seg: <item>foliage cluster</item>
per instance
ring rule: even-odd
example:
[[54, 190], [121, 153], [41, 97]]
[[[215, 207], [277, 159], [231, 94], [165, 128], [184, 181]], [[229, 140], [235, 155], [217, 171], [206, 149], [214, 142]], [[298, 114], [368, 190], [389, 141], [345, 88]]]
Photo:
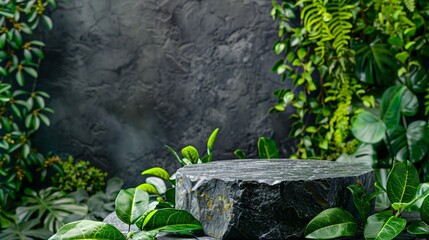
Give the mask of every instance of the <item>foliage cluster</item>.
[[[282, 76], [282, 81], [291, 81], [293, 87], [275, 90], [278, 103], [271, 110], [276, 111], [283, 111], [290, 105], [296, 110], [290, 117], [295, 120], [290, 135], [298, 139], [297, 152], [290, 157], [304, 159], [308, 158], [325, 159], [355, 159], [364, 155], [368, 158], [377, 159], [383, 164], [387, 162], [389, 146], [393, 146], [394, 155], [417, 162], [427, 159], [427, 149], [418, 154], [409, 149], [410, 143], [406, 134], [427, 136], [427, 125], [424, 113], [429, 111], [429, 101], [424, 102], [428, 97], [428, 78], [426, 58], [429, 54], [428, 40], [429, 2], [422, 0], [415, 1], [347, 0], [313, 0], [279, 1], [274, 0], [271, 16], [279, 21], [279, 39], [273, 47], [277, 55], [285, 53], [285, 58], [279, 60], [272, 69]], [[352, 125], [358, 115], [362, 114], [359, 120], [366, 118], [375, 106], [381, 109], [374, 119], [383, 119], [382, 129], [387, 129], [388, 134], [381, 138], [385, 141], [365, 141], [362, 137], [366, 132], [356, 126], [352, 132]], [[395, 108], [402, 114], [386, 115], [390, 108]], [[396, 95], [403, 102], [385, 103]], [[382, 100], [381, 106], [377, 103], [384, 91], [385, 101]], [[423, 139], [419, 138], [419, 146], [423, 145]]]
[[56, 174], [52, 179], [53, 186], [54, 186], [66, 192], [72, 192], [82, 188], [91, 195], [102, 190], [105, 185], [105, 179], [108, 174], [95, 167], [90, 165], [89, 161], [82, 161], [84, 160], [75, 161], [71, 155], [66, 161], [59, 161], [59, 164], [62, 170], [62, 171]]
[[[326, 209], [315, 217], [307, 226], [305, 233], [305, 238], [318, 239], [329, 239], [350, 236], [355, 236], [358, 228], [363, 228], [363, 231], [365, 239], [380, 239], [387, 240], [394, 239], [405, 229], [410, 233], [419, 236], [429, 235], [429, 183], [421, 183], [419, 177], [418, 173], [412, 162], [405, 160], [400, 162], [396, 162], [389, 174], [386, 186], [377, 185], [378, 191], [369, 195], [365, 191], [361, 185], [352, 185], [348, 187], [352, 194], [354, 204], [359, 214], [360, 222], [356, 221], [351, 213], [341, 208], [334, 208]], [[390, 208], [374, 214], [370, 216], [371, 210], [371, 201], [377, 194], [386, 193], [391, 203]], [[421, 220], [416, 220], [409, 223], [401, 215], [404, 211], [411, 212], [417, 212], [421, 215]]]

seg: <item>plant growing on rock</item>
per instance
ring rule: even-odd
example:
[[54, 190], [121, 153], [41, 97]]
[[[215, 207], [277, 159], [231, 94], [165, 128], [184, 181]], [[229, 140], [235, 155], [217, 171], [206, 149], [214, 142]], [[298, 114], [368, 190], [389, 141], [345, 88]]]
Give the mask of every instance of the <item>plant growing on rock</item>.
[[[315, 239], [331, 239], [356, 235], [358, 228], [362, 228], [365, 239], [373, 239], [386, 240], [393, 239], [406, 229], [410, 233], [418, 236], [429, 234], [429, 197], [429, 183], [421, 183], [416, 169], [410, 161], [395, 162], [387, 180], [386, 188], [376, 185], [380, 191], [368, 195], [360, 185], [352, 185], [348, 187], [352, 194], [354, 204], [359, 214], [360, 222], [356, 221], [351, 213], [341, 208], [331, 208], [323, 211], [314, 218], [307, 226], [304, 233], [306, 238]], [[382, 192], [386, 193], [391, 203], [390, 208], [369, 216], [371, 211], [371, 202], [374, 197]], [[405, 211], [420, 213], [421, 220], [413, 221], [408, 224], [407, 220], [400, 215]]]
[[[258, 155], [260, 159], [274, 159], [279, 158], [279, 150], [275, 141], [271, 139], [263, 137], [260, 137], [257, 144], [258, 148]], [[245, 159], [246, 157], [246, 153], [240, 149], [235, 149], [234, 154], [240, 159]]]

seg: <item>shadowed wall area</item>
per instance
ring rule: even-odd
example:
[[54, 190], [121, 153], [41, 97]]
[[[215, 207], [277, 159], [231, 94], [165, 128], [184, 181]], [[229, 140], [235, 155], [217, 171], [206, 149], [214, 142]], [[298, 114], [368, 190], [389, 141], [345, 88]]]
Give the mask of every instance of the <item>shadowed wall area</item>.
[[45, 127], [38, 133], [36, 144], [42, 152], [67, 153], [73, 154], [76, 158], [89, 160], [114, 176], [122, 177], [131, 185], [141, 183], [140, 171], [152, 166], [161, 166], [173, 171], [179, 166], [162, 145], [167, 144], [178, 150], [188, 144], [193, 144], [201, 151], [205, 150], [206, 139], [214, 128], [220, 128], [215, 148], [215, 159], [234, 159], [233, 150], [239, 147], [255, 156], [257, 138], [261, 136], [272, 137], [279, 141], [287, 137], [286, 128], [288, 121], [285, 114], [268, 114], [268, 109], [275, 102], [270, 93], [276, 88], [278, 77], [269, 70], [277, 59], [271, 48], [277, 37], [276, 26], [270, 16], [271, 2], [259, 0], [218, 0], [214, 1], [180, 0], [102, 0], [67, 0], [62, 2], [52, 15], [55, 26], [52, 32], [44, 34], [47, 42], [46, 57], [43, 63], [39, 86], [51, 94], [50, 106], [57, 112], [51, 116], [52, 124], [50, 128]]

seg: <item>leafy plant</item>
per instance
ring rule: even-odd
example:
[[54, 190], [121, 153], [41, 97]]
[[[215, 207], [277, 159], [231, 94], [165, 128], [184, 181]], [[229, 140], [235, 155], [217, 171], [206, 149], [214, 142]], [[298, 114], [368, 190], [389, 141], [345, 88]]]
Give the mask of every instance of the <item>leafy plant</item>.
[[91, 239], [95, 240], [100, 239], [120, 240], [133, 239], [154, 239], [159, 232], [171, 232], [181, 234], [190, 234], [192, 231], [201, 230], [202, 226], [191, 214], [185, 211], [169, 208], [161, 209], [157, 210], [153, 209], [154, 205], [150, 205], [149, 200], [149, 195], [144, 191], [137, 188], [133, 188], [125, 190], [121, 190], [116, 199], [116, 206], [115, 210], [117, 215], [120, 220], [129, 225], [135, 224], [140, 230], [136, 232], [129, 232], [126, 237], [117, 229], [114, 226], [104, 223], [87, 220], [83, 220], [66, 224], [53, 236], [48, 240]]
[[[427, 211], [429, 204], [429, 183], [420, 183], [419, 176], [417, 171], [412, 162], [404, 161], [395, 163], [387, 179], [386, 189], [377, 184], [379, 191], [370, 195], [367, 194], [361, 185], [352, 185], [348, 187], [352, 194], [354, 203], [360, 217], [360, 222], [356, 221], [351, 213], [341, 208], [333, 208], [324, 210], [310, 221], [305, 230], [305, 237], [313, 239], [328, 239], [352, 236], [356, 235], [358, 227], [363, 229], [365, 239], [381, 239], [386, 240], [393, 239], [406, 229], [409, 233], [418, 235], [429, 234], [428, 222], [429, 216]], [[374, 197], [382, 192], [386, 192], [391, 203], [390, 209], [376, 213], [370, 216], [371, 208], [371, 202]], [[420, 212], [421, 220], [413, 221], [407, 227], [407, 220], [400, 216], [405, 210], [409, 212]]]
[[[175, 206], [175, 173], [171, 176], [165, 169], [158, 167], [153, 167], [142, 172], [141, 175], [150, 175], [151, 177], [146, 178], [146, 181], [138, 186], [136, 187], [156, 196], [159, 203], [158, 206], [161, 207], [168, 207], [170, 208]], [[166, 145], [165, 146], [175, 158], [176, 160], [184, 166], [191, 164], [197, 164], [211, 162], [213, 158], [213, 148], [219, 129], [220, 128], [216, 128], [209, 137], [207, 141], [207, 154], [201, 158], [199, 153], [197, 149], [193, 146], [187, 146], [182, 149], [181, 153], [183, 157], [180, 157], [178, 153], [170, 147]]]
[[0, 126], [0, 206], [3, 206], [0, 210], [1, 227], [6, 227], [8, 223], [6, 215], [16, 208], [16, 202], [28, 182], [44, 180], [48, 170], [56, 163], [36, 152], [31, 142], [31, 138], [42, 125], [50, 126], [48, 115], [54, 111], [47, 107], [45, 101], [50, 97], [47, 93], [38, 89], [38, 71], [40, 64], [44, 57], [43, 49], [45, 45], [38, 32], [44, 27], [51, 31], [53, 25], [52, 21], [47, 15], [49, 10], [56, 7], [56, 0], [5, 0], [0, 3]]
[[52, 232], [57, 231], [65, 222], [65, 218], [73, 214], [77, 214], [82, 216], [86, 215], [88, 210], [87, 206], [77, 204], [73, 198], [67, 197], [66, 198], [65, 193], [58, 191], [51, 187], [49, 188], [40, 190], [39, 192], [29, 189], [24, 190], [27, 195], [22, 198], [23, 206], [16, 208], [16, 214], [20, 222], [27, 221], [31, 219], [35, 219], [41, 222], [44, 228]]
[[18, 223], [19, 222], [14, 222], [10, 227], [0, 232], [0, 238], [2, 239], [13, 240], [43, 240], [48, 238], [53, 235], [52, 234], [51, 232], [46, 229], [42, 228], [37, 228], [40, 222], [36, 219], [31, 220]]
[[[279, 150], [274, 140], [268, 138], [262, 137], [261, 136], [258, 140], [258, 155], [260, 159], [274, 159], [279, 158]], [[240, 159], [245, 159], [246, 157], [246, 153], [239, 149], [235, 149], [234, 154]]]
[[[280, 1], [274, 0], [271, 16], [278, 21], [279, 31], [279, 40], [274, 44], [273, 49], [277, 55], [285, 55], [273, 65], [273, 71], [280, 75], [283, 82], [288, 81], [293, 87], [275, 90], [277, 103], [270, 111], [284, 111], [288, 106], [296, 110], [290, 117], [294, 120], [290, 135], [298, 139], [297, 150], [290, 158], [338, 159], [356, 161], [361, 155], [360, 150], [365, 149], [365, 159], [380, 160], [374, 163], [376, 167], [390, 167], [389, 144], [392, 145], [394, 155], [401, 155], [400, 159], [409, 159], [415, 163], [423, 177], [429, 171], [426, 146], [417, 151], [423, 144], [404, 141], [407, 132], [420, 140], [428, 133], [422, 122], [410, 123], [417, 121], [427, 121], [426, 115], [429, 111], [429, 85], [426, 59], [429, 55], [426, 28], [429, 22], [428, 5], [426, 1], [404, 1], [398, 0], [382, 1], [332, 0], [327, 1], [313, 0]], [[383, 92], [386, 97], [381, 97], [380, 115], [375, 118], [370, 113]], [[356, 118], [357, 126], [369, 122], [372, 127], [365, 128], [366, 134], [360, 129], [351, 128]], [[375, 154], [369, 154], [368, 142], [375, 150]], [[378, 119], [383, 120], [389, 134], [384, 134], [384, 126]], [[397, 94], [403, 97], [395, 97], [396, 101], [388, 102]], [[385, 139], [387, 135], [393, 135], [389, 141]], [[400, 111], [393, 111], [396, 106]]]
[[[123, 185], [123, 181], [119, 178], [112, 178], [107, 182], [106, 187], [104, 192], [100, 191], [93, 195], [89, 195], [85, 190], [81, 188], [74, 192], [67, 195], [74, 198], [77, 203], [84, 204], [88, 206], [88, 214], [83, 218], [90, 220], [102, 220], [109, 214], [115, 210], [115, 200], [120, 190]], [[82, 216], [78, 215], [74, 215], [67, 218], [68, 221], [72, 220], [81, 220]]]
[[63, 191], [67, 192], [71, 192], [75, 191], [80, 188], [82, 188], [91, 195], [97, 192], [102, 190], [105, 185], [105, 178], [107, 177], [107, 173], [91, 165], [89, 161], [82, 161], [84, 160], [75, 161], [72, 156], [68, 156], [68, 160], [59, 162], [60, 167], [63, 168], [61, 172], [56, 174], [52, 179], [53, 186], [57, 187]]

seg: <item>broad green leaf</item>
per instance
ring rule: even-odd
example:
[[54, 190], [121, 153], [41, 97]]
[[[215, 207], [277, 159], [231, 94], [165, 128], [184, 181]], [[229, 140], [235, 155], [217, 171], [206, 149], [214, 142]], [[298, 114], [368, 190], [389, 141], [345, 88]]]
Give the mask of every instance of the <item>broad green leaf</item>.
[[400, 234], [405, 227], [408, 220], [393, 216], [391, 211], [384, 211], [375, 214], [369, 217], [365, 226], [364, 233], [365, 239], [370, 240], [389, 240], [393, 239]]
[[371, 204], [370, 200], [369, 200], [365, 190], [361, 185], [354, 184], [347, 187], [351, 192], [352, 193], [353, 201], [354, 204], [359, 213], [362, 222], [365, 222], [371, 211]]
[[156, 187], [149, 183], [143, 183], [136, 187], [148, 193], [153, 194], [159, 195], [158, 191], [157, 191]]
[[189, 212], [182, 210], [164, 208], [166, 209], [152, 210], [144, 216], [142, 220], [137, 223], [139, 228], [145, 230], [156, 230], [170, 232], [178, 232], [200, 230], [202, 229], [202, 227], [198, 220], [193, 217]]
[[120, 191], [115, 201], [115, 206], [116, 206], [115, 210], [118, 217], [122, 221], [127, 224], [133, 224], [146, 212], [149, 204], [149, 195], [144, 191], [140, 189], [136, 188], [132, 188]]
[[376, 143], [382, 140], [385, 134], [386, 127], [382, 120], [373, 114], [369, 112], [364, 111], [358, 115], [352, 124], [352, 132], [355, 137], [362, 142], [367, 143], [372, 143], [370, 144]]
[[401, 113], [400, 109], [401, 109], [402, 96], [404, 91], [405, 91], [406, 87], [400, 86], [393, 86], [385, 90], [385, 91], [382, 96], [381, 103], [381, 107], [380, 114], [381, 118], [386, 125], [388, 129], [390, 128], [398, 125], [400, 119]]
[[166, 200], [174, 205], [175, 203], [175, 188], [169, 188], [165, 193]]
[[408, 206], [407, 211], [412, 212], [420, 210], [422, 206], [423, 202], [427, 197], [429, 194], [429, 183], [422, 183], [418, 186], [415, 197], [412, 203]]
[[271, 159], [278, 158], [279, 156], [279, 151], [277, 145], [274, 140], [267, 138], [262, 137], [258, 139], [258, 153], [260, 158], [263, 159]]
[[372, 166], [372, 165], [376, 159], [376, 153], [372, 144], [360, 143], [355, 152], [349, 155], [347, 154], [341, 154], [337, 160], [335, 161], [338, 162], [359, 163], [366, 164], [370, 166]]
[[52, 21], [48, 16], [44, 15], [43, 14], [42, 19], [43, 21], [48, 29], [48, 30], [52, 30], [53, 26], [53, 22]]
[[403, 115], [408, 116], [413, 116], [417, 114], [419, 107], [419, 103], [417, 97], [412, 91], [407, 88], [404, 88], [404, 91], [402, 95], [401, 106], [401, 111]]
[[429, 235], [429, 225], [423, 221], [412, 221], [410, 225], [408, 226], [407, 231], [412, 234], [419, 235]]
[[155, 167], [148, 169], [142, 172], [141, 175], [151, 175], [159, 177], [167, 181], [169, 181], [170, 176], [168, 172], [162, 168], [158, 167]]
[[402, 83], [406, 83], [404, 84], [411, 90], [416, 93], [421, 93], [425, 92], [426, 89], [428, 84], [429, 79], [429, 75], [426, 70], [422, 67], [413, 67], [410, 72], [404, 75], [400, 78]]
[[60, 228], [60, 230], [53, 236], [48, 240], [126, 240], [126, 237], [117, 229], [112, 225], [101, 222], [92, 221], [88, 220], [82, 220], [75, 222], [69, 223]]
[[194, 164], [198, 163], [199, 158], [199, 154], [197, 149], [195, 147], [191, 146], [188, 146], [182, 149], [182, 156], [187, 159], [191, 161], [192, 164]]
[[246, 153], [240, 149], [236, 149], [234, 152], [234, 155], [240, 159], [245, 159], [246, 157]]
[[392, 128], [388, 131], [388, 134], [391, 146], [398, 160], [404, 160], [408, 159], [415, 163], [416, 162], [421, 161], [426, 154], [429, 150], [429, 134], [426, 121], [415, 121], [409, 124], [407, 129], [405, 129], [399, 125]]
[[389, 200], [393, 203], [406, 203], [412, 201], [414, 198], [418, 187], [420, 183], [419, 176], [417, 171], [413, 164], [409, 161], [402, 161], [395, 164], [389, 174], [386, 187]]
[[340, 208], [331, 208], [323, 211], [313, 218], [307, 226], [304, 233], [304, 237], [311, 239], [330, 239], [334, 238], [352, 236], [356, 233], [357, 225], [354, 219], [352, 214], [345, 210]]
[[213, 146], [217, 136], [219, 129], [220, 128], [216, 128], [211, 134], [209, 138], [208, 137], [207, 148], [207, 154], [210, 155], [212, 154]]
[[405, 63], [409, 56], [409, 53], [405, 51], [404, 52], [398, 53], [395, 55], [396, 60], [397, 59], [403, 64]]
[[390, 45], [381, 43], [377, 40], [369, 44], [366, 43], [362, 44], [358, 44], [354, 46], [356, 53], [356, 74], [359, 80], [365, 83], [372, 84], [383, 85], [387, 85], [391, 84], [394, 80], [398, 67], [394, 57], [393, 53], [390, 48]]

